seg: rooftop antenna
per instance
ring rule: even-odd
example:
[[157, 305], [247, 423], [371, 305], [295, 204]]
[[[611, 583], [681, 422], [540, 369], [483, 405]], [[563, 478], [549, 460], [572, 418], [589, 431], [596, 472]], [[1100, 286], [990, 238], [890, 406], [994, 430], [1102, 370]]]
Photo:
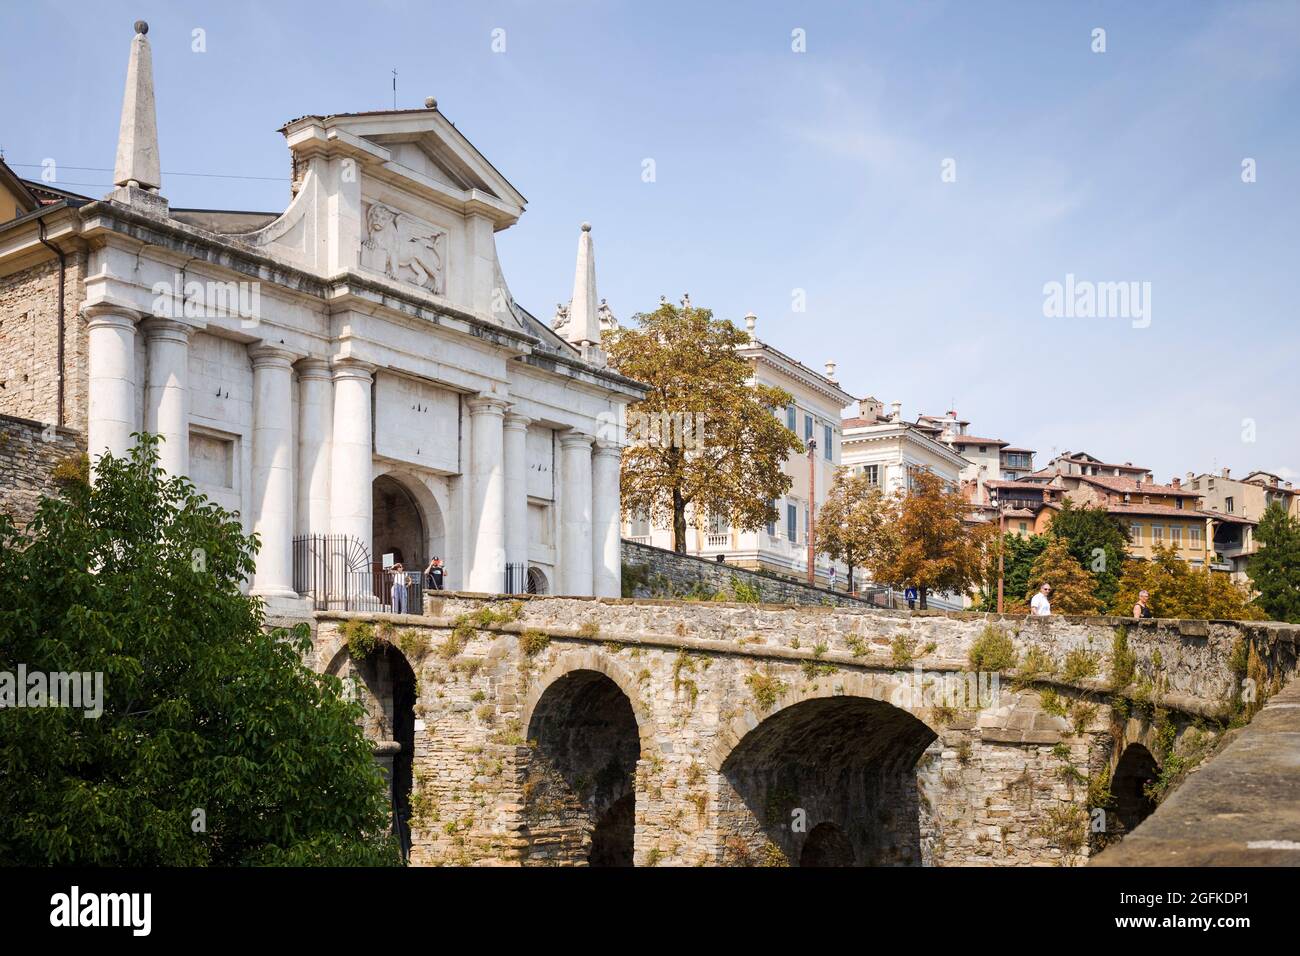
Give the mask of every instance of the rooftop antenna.
[[395, 111], [397, 107], [397, 79], [398, 71], [393, 67], [392, 74], [393, 107]]

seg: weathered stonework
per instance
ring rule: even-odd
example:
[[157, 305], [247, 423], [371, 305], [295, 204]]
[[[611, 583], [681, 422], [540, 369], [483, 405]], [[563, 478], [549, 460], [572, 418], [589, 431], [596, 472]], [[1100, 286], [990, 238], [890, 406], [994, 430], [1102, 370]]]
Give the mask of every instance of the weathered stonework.
[[[637, 865], [1076, 865], [1089, 856], [1091, 807], [1131, 742], [1163, 754], [1189, 734], [1213, 733], [1211, 715], [1228, 713], [1239, 680], [1229, 663], [1242, 640], [1255, 646], [1259, 677], [1276, 686], [1295, 668], [1297, 627], [1226, 622], [1127, 622], [1112, 618], [1022, 618], [712, 603], [554, 598], [484, 600], [447, 593], [428, 601], [425, 616], [371, 616], [377, 631], [413, 668], [412, 861], [417, 864], [548, 865], [633, 861]], [[970, 650], [992, 628], [1011, 638], [1019, 663], [1038, 663], [1021, 684], [1001, 674], [996, 700], [987, 674], [983, 700], [936, 697], [939, 680], [969, 685]], [[354, 615], [317, 615], [315, 667], [345, 675], [354, 668], [339, 629]], [[1108, 681], [1118, 628], [1124, 628], [1133, 658], [1133, 678], [1117, 708]], [[393, 688], [363, 679], [358, 686], [378, 716]], [[380, 741], [389, 733], [377, 716], [368, 731]]]
[[20, 528], [31, 520], [42, 497], [56, 495], [58, 490], [55, 478], [56, 468], [74, 466], [85, 450], [84, 434], [39, 423], [0, 415], [0, 513], [7, 513]]
[[631, 586], [635, 597], [665, 597], [700, 591], [733, 593], [733, 583], [757, 590], [763, 602], [812, 606], [867, 607], [869, 602], [845, 593], [753, 571], [723, 562], [712, 561], [622, 539], [621, 544], [621, 557], [625, 572], [645, 581], [640, 587]]
[[55, 257], [0, 278], [0, 409], [0, 414], [47, 424], [61, 424], [84, 431], [87, 399], [87, 337], [84, 317], [78, 311], [84, 299], [85, 253], [67, 253], [64, 280], [64, 420], [58, 422], [58, 340], [59, 262]]

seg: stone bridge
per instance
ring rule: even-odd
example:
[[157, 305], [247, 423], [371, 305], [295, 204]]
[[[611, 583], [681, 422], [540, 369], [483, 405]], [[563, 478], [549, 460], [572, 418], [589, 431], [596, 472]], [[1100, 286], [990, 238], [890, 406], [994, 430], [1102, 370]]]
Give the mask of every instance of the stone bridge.
[[342, 678], [367, 706], [366, 728], [391, 776], [395, 807], [409, 825], [411, 863], [419, 865], [1075, 865], [1141, 820], [1155, 805], [1152, 797], [1208, 752], [1225, 726], [1245, 720], [1296, 668], [1296, 626], [1270, 624], [924, 613], [703, 602], [535, 597], [520, 600], [449, 594], [427, 601], [424, 615], [316, 614], [315, 667]]

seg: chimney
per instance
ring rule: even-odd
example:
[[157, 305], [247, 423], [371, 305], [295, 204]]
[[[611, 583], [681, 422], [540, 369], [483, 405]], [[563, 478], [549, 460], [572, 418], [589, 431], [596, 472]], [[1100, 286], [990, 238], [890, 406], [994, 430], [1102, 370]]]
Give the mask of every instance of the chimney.
[[902, 406], [901, 402], [896, 401], [891, 403], [891, 420], [897, 422], [901, 422], [902, 418]]
[[149, 27], [145, 21], [139, 20], [134, 23], [135, 32], [129, 56], [113, 177], [116, 188], [107, 198], [126, 204], [144, 208], [157, 215], [167, 216], [169, 203], [160, 195], [161, 178], [150, 45], [146, 37]]
[[1172, 486], [1176, 489], [1181, 488], [1181, 479], [1178, 477], [1172, 477]]
[[1224, 467], [1221, 471], [1221, 477], [1224, 479], [1228, 479], [1230, 475], [1230, 468]]
[[879, 406], [872, 398], [863, 398], [858, 401], [859, 416], [869, 423], [877, 421]]

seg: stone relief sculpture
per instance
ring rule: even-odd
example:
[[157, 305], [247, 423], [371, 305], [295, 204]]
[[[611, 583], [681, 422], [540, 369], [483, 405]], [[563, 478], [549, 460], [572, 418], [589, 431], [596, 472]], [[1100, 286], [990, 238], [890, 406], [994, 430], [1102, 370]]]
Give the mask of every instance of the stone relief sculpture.
[[552, 329], [557, 331], [568, 325], [569, 321], [569, 311], [567, 307], [561, 303], [557, 303], [556, 312], [552, 322]]
[[619, 322], [603, 297], [597, 311], [600, 330], [602, 333], [619, 328]]
[[366, 213], [366, 237], [362, 242], [361, 264], [400, 281], [408, 281], [439, 295], [445, 294], [444, 254], [446, 234], [381, 202], [373, 202]]

